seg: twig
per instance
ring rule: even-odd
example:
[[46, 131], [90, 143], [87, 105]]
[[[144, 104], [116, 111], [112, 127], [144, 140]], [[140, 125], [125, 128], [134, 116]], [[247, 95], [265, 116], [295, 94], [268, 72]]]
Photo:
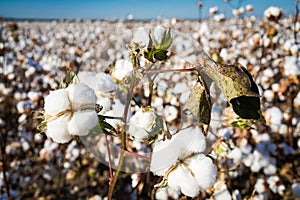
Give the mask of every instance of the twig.
[[112, 164], [110, 163], [112, 163], [111, 160], [111, 155], [109, 146], [109, 142], [107, 138], [107, 136], [105, 133], [106, 147], [107, 145], [108, 158], [109, 170], [110, 176], [109, 185], [111, 185], [113, 178]]
[[152, 70], [144, 71], [144, 74], [151, 74], [164, 73], [179, 72], [191, 72], [196, 70], [196, 68], [191, 68], [187, 69], [173, 69], [157, 70]]

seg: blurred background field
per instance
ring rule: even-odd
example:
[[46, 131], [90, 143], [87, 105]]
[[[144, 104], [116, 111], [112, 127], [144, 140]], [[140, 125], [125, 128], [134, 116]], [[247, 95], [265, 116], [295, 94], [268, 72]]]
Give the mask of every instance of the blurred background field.
[[[218, 137], [224, 137], [232, 147], [224, 156], [220, 156], [216, 162], [220, 172], [214, 187], [199, 195], [199, 199], [250, 199], [291, 199], [300, 198], [300, 72], [300, 19], [292, 13], [270, 14], [252, 15], [242, 3], [244, 11], [237, 9], [230, 19], [221, 13], [222, 9], [205, 9], [208, 15], [199, 21], [198, 4], [194, 2], [196, 13], [195, 20], [188, 20], [163, 17], [148, 21], [135, 20], [134, 15], [126, 15], [127, 20], [90, 20], [86, 19], [68, 20], [14, 20], [3, 18], [0, 22], [0, 119], [1, 138], [0, 187], [0, 199], [7, 199], [6, 189], [9, 188], [11, 199], [102, 199], [108, 194], [109, 168], [92, 156], [80, 142], [75, 141], [62, 145], [53, 142], [36, 129], [40, 121], [36, 118], [43, 107], [43, 97], [58, 87], [60, 79], [65, 73], [67, 68], [74, 67], [90, 71], [109, 71], [111, 66], [128, 51], [124, 42], [129, 40], [134, 30], [142, 26], [154, 27], [161, 24], [190, 37], [196, 42], [218, 63], [240, 63], [248, 69], [260, 89], [263, 114], [266, 119], [266, 124], [257, 123], [252, 130], [231, 127], [226, 120], [214, 122], [220, 124], [213, 133]], [[127, 197], [133, 199], [149, 199], [154, 185], [158, 179], [150, 174], [125, 174], [121, 175], [116, 190], [116, 199]], [[186, 54], [193, 44], [181, 41], [175, 44], [177, 53]], [[212, 118], [226, 115], [221, 109]], [[157, 199], [166, 199], [166, 194], [156, 194]], [[170, 193], [170, 200], [181, 197]], [[292, 7], [284, 10], [292, 12], [296, 7]], [[8, 15], [1, 10], [0, 14]]]

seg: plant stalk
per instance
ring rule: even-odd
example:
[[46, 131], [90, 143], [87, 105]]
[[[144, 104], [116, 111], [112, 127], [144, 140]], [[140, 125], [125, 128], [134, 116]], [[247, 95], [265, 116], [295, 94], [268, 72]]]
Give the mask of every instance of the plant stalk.
[[124, 130], [121, 134], [121, 151], [117, 169], [115, 174], [112, 179], [109, 189], [108, 198], [108, 200], [112, 200], [113, 192], [115, 188], [118, 178], [123, 166], [123, 162], [126, 155], [127, 149], [126, 141], [127, 139], [126, 133], [127, 121], [128, 112], [131, 100], [133, 95], [133, 91], [136, 79], [135, 72], [135, 71], [137, 68], [137, 62], [136, 57], [138, 57], [134, 54], [132, 54], [132, 58], [133, 70], [132, 77], [128, 90], [125, 107], [124, 109], [124, 113], [122, 117], [124, 122]]

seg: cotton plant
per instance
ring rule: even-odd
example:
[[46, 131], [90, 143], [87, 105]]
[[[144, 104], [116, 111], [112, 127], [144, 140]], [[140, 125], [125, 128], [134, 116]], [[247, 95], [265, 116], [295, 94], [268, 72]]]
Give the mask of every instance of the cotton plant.
[[[162, 177], [162, 181], [154, 186], [158, 196], [165, 194], [158, 192], [164, 190], [172, 191], [176, 196], [181, 194], [191, 197], [196, 197], [201, 192], [213, 186], [217, 178], [217, 168], [216, 161], [213, 155], [208, 155], [212, 148], [208, 146], [207, 139], [213, 108], [210, 96], [209, 86], [202, 77], [203, 72], [209, 77], [221, 91], [239, 120], [235, 125], [241, 127], [254, 120], [264, 121], [260, 108], [259, 91], [249, 72], [242, 65], [229, 65], [225, 66], [215, 63], [203, 50], [197, 53], [201, 60], [188, 69], [167, 69], [168, 61], [172, 59], [171, 47], [175, 37], [170, 28], [159, 25], [152, 29], [141, 27], [134, 32], [131, 42], [127, 45], [131, 57], [116, 58], [109, 72], [90, 72], [80, 71], [77, 75], [71, 69], [67, 74], [59, 89], [52, 91], [45, 97], [45, 101], [42, 125], [47, 136], [57, 143], [67, 143], [77, 136], [86, 142], [86, 137], [96, 138], [100, 135], [99, 147], [97, 147], [101, 154], [106, 154], [105, 159], [110, 169], [110, 184], [108, 199], [112, 199], [113, 194], [120, 172], [128, 170], [130, 161], [134, 160], [140, 164], [146, 161], [151, 172], [156, 176]], [[164, 97], [164, 94], [159, 95], [158, 77], [163, 74], [192, 72], [197, 76], [196, 80], [188, 79], [193, 81], [191, 91], [186, 94], [185, 101], [172, 99], [167, 106], [161, 101], [162, 110], [158, 112], [152, 100], [155, 95]], [[185, 115], [187, 120], [178, 125], [178, 119], [179, 115]], [[236, 157], [237, 152], [232, 152], [232, 158]], [[178, 110], [177, 106], [181, 106], [181, 114]], [[151, 155], [144, 153], [152, 150]], [[178, 87], [173, 89], [179, 93]], [[112, 169], [116, 169], [116, 173], [112, 173]], [[144, 96], [138, 96], [148, 93]], [[184, 88], [188, 88], [187, 84]]]

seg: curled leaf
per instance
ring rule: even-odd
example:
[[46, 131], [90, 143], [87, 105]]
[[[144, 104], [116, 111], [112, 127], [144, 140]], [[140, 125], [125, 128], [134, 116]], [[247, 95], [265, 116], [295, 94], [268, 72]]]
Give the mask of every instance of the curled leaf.
[[194, 121], [196, 121], [201, 124], [199, 125], [204, 125], [204, 132], [207, 132], [209, 123], [210, 123], [211, 117], [211, 111], [212, 107], [211, 100], [209, 95], [209, 91], [203, 79], [202, 79], [200, 75], [198, 81], [196, 84], [192, 89], [191, 93], [187, 101], [183, 107], [183, 112], [186, 114], [191, 114], [193, 117]]
[[209, 76], [226, 96], [227, 100], [230, 104], [236, 114], [245, 119], [254, 119], [264, 121], [260, 108], [260, 101], [258, 88], [251, 75], [243, 66], [239, 64], [235, 65], [220, 65], [213, 61], [204, 51], [201, 55], [200, 65], [198, 68]]

